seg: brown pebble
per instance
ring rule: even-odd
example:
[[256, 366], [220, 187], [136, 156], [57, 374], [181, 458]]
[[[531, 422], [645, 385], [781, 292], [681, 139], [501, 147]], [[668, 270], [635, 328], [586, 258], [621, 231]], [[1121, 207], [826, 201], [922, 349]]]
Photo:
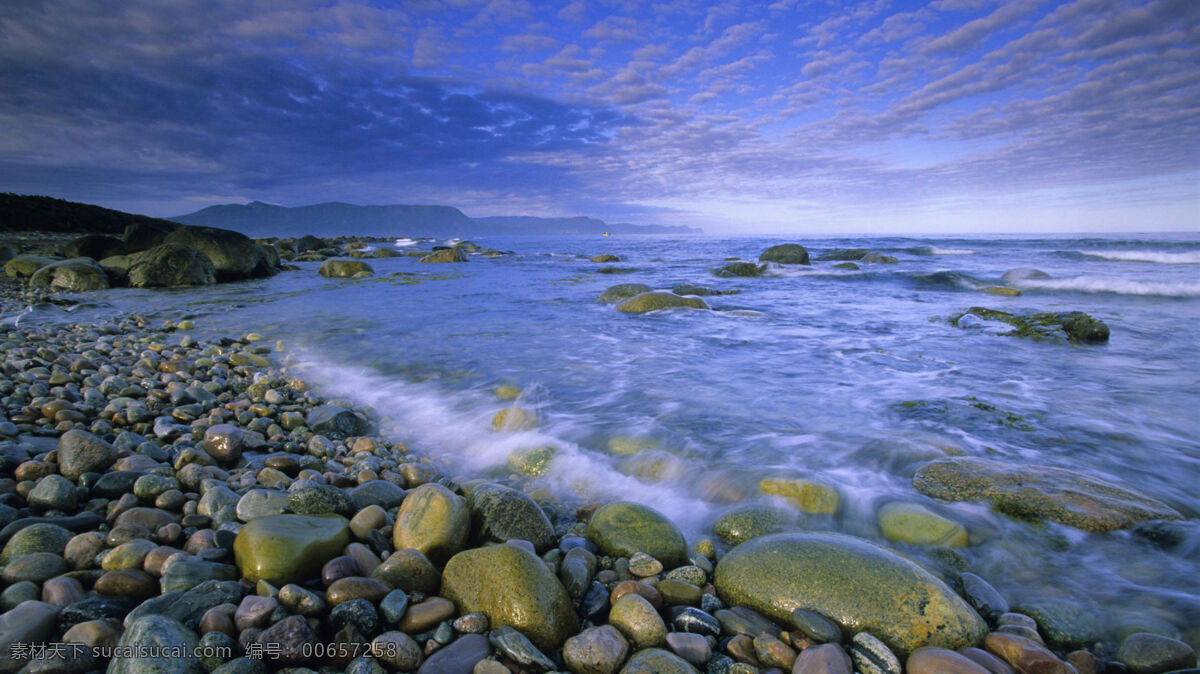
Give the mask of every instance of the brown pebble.
[[19, 481], [27, 481], [34, 482], [44, 477], [58, 473], [58, 468], [57, 464], [43, 461], [25, 461], [17, 466], [12, 476]]
[[83, 644], [91, 648], [112, 647], [116, 645], [123, 631], [123, 627], [120, 621], [115, 619], [98, 619], [79, 623], [66, 630], [61, 639], [61, 643], [68, 643]]
[[218, 547], [216, 541], [215, 531], [211, 529], [200, 529], [189, 536], [183, 547], [184, 551], [190, 554], [197, 555], [203, 550], [210, 549]]
[[317, 636], [306, 620], [299, 616], [291, 616], [274, 624], [257, 636], [257, 642], [264, 646], [264, 651], [277, 662], [284, 664], [297, 664], [305, 661], [311, 653], [312, 644], [317, 640]]
[[203, 635], [214, 631], [221, 632], [231, 637], [237, 638], [238, 634], [234, 621], [224, 612], [214, 608], [207, 610], [201, 619], [199, 626], [199, 633]]
[[409, 635], [402, 632], [392, 631], [380, 635], [373, 640], [370, 647], [371, 655], [393, 669], [403, 671], [415, 671], [424, 660], [420, 646]]
[[[326, 600], [331, 607], [353, 599], [365, 599], [375, 605], [392, 590], [391, 588], [377, 580], [370, 578], [354, 576], [339, 579], [330, 584], [326, 591]], [[408, 610], [409, 614], [413, 610], [411, 606]]]
[[909, 674], [989, 674], [987, 670], [966, 656], [950, 650], [939, 648], [919, 648], [909, 655], [905, 665], [905, 671]]
[[1098, 659], [1091, 652], [1084, 650], [1078, 650], [1067, 654], [1067, 662], [1076, 668], [1079, 674], [1096, 674], [1100, 671], [1102, 666]]
[[657, 589], [641, 581], [626, 580], [618, 583], [614, 586], [610, 594], [610, 604], [614, 606], [620, 598], [631, 593], [635, 593], [641, 596], [649, 602], [653, 607], [657, 609], [661, 607], [663, 602], [662, 596]]
[[345, 551], [347, 556], [351, 557], [355, 561], [360, 572], [358, 575], [370, 576], [373, 571], [380, 565], [381, 561], [377, 555], [365, 545], [356, 542], [348, 545]]
[[182, 527], [177, 523], [172, 522], [159, 528], [155, 533], [155, 538], [158, 542], [166, 544], [175, 544], [182, 536]]
[[267, 457], [264, 461], [264, 466], [270, 468], [277, 470], [289, 476], [295, 476], [300, 469], [300, 465], [297, 459], [290, 455], [274, 455]]
[[476, 612], [459, 617], [451, 624], [455, 631], [461, 634], [466, 634], [470, 633], [481, 634], [487, 632], [490, 626], [486, 613]]
[[777, 638], [767, 635], [761, 635], [753, 639], [755, 654], [762, 666], [779, 668], [787, 670], [791, 669], [797, 656], [796, 652], [789, 646]]
[[1071, 667], [1057, 658], [1054, 654], [1040, 644], [1027, 638], [1005, 633], [993, 632], [987, 636], [985, 643], [988, 650], [998, 656], [1018, 671], [1025, 672], [1036, 672], [1040, 674], [1074, 674]]
[[144, 527], [135, 525], [123, 525], [112, 528], [108, 533], [105, 539], [106, 544], [110, 547], [115, 547], [128, 542], [139, 539], [146, 539], [150, 537], [150, 531]]
[[409, 606], [405, 614], [396, 629], [411, 634], [427, 631], [442, 621], [452, 617], [456, 610], [454, 604], [447, 599], [439, 597], [429, 597], [423, 602]]
[[959, 653], [969, 658], [974, 662], [982, 667], [991, 674], [1015, 674], [1009, 665], [994, 655], [978, 648], [970, 647], [959, 648]]
[[[417, 592], [429, 595], [436, 594], [440, 588], [441, 574], [423, 553], [414, 549], [401, 549], [389, 556], [380, 566], [375, 569], [371, 576], [405, 592]], [[390, 536], [385, 537], [390, 540]]]
[[354, 558], [343, 555], [334, 558], [327, 562], [322, 568], [321, 574], [324, 585], [328, 588], [331, 584], [340, 579], [348, 577], [362, 576], [363, 574]]
[[807, 649], [799, 654], [793, 666], [792, 674], [852, 674], [853, 670], [850, 658], [838, 644], [829, 643]]
[[1044, 641], [1038, 631], [1023, 625], [1008, 624], [999, 626], [995, 631], [999, 633], [1012, 634], [1026, 638], [1045, 646]]
[[726, 646], [726, 652], [737, 661], [759, 667], [760, 663], [757, 658], [753, 639], [746, 635], [738, 635], [729, 640]]
[[138, 598], [144, 599], [157, 596], [160, 590], [158, 581], [147, 572], [137, 569], [109, 570], [95, 582], [94, 588], [96, 592], [102, 595]]
[[234, 625], [240, 631], [252, 627], [264, 627], [272, 612], [280, 605], [275, 598], [252, 595], [247, 595], [242, 601], [234, 614]]
[[161, 577], [163, 568], [168, 559], [177, 554], [183, 554], [182, 551], [172, 547], [164, 546], [159, 546], [148, 553], [143, 561], [143, 569], [152, 576], [157, 577]]
[[42, 588], [41, 597], [43, 602], [62, 608], [79, 601], [86, 599], [86, 594], [82, 585], [78, 580], [61, 576], [44, 581]]

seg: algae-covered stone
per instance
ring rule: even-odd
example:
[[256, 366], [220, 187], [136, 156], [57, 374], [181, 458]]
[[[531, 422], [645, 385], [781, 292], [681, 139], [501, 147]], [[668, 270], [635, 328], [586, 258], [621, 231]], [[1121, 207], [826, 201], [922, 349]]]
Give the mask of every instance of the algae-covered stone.
[[30, 255], [20, 255], [7, 261], [4, 266], [6, 276], [13, 278], [29, 278], [41, 268], [59, 261], [55, 258]]
[[614, 603], [609, 614], [609, 623], [618, 629], [637, 648], [645, 648], [664, 645], [667, 634], [667, 627], [663, 619], [647, 599], [636, 593], [631, 593], [623, 596]]
[[210, 259], [203, 253], [196, 249], [178, 244], [162, 244], [147, 251], [129, 266], [129, 284], [133, 287], [163, 287], [209, 285], [215, 283], [216, 271]]
[[75, 535], [66, 528], [50, 523], [36, 523], [19, 530], [5, 545], [0, 554], [0, 564], [4, 564], [30, 554], [47, 552], [62, 556], [68, 543]]
[[878, 252], [870, 252], [860, 258], [859, 261], [865, 263], [890, 264], [898, 264], [898, 259], [893, 256], [888, 255]]
[[117, 453], [114, 447], [97, 436], [79, 429], [72, 429], [63, 434], [59, 439], [58, 450], [59, 472], [65, 477], [74, 480], [86, 472], [99, 472], [109, 467], [117, 459]]
[[667, 518], [652, 508], [632, 502], [615, 502], [604, 506], [594, 513], [588, 524], [586, 532], [587, 538], [599, 547], [603, 553], [612, 556], [629, 557], [638, 552], [643, 552], [662, 562], [667, 569], [683, 565], [687, 562], [687, 544], [681, 531]]
[[500, 542], [512, 539], [526, 540], [533, 544], [539, 555], [555, 544], [554, 529], [543, 511], [533, 500], [519, 491], [493, 483], [484, 483], [474, 487], [468, 500], [473, 522], [474, 540]]
[[726, 542], [736, 545], [758, 537], [780, 532], [796, 525], [796, 516], [783, 510], [767, 506], [750, 505], [732, 509], [719, 516], [713, 526], [713, 533]]
[[537, 427], [538, 421], [536, 413], [525, 408], [513, 407], [502, 410], [494, 415], [491, 424], [494, 430], [498, 432], [514, 432], [528, 430]]
[[1045, 519], [1092, 532], [1104, 532], [1131, 527], [1143, 521], [1162, 519], [1182, 519], [1182, 515], [1166, 504], [1126, 488], [1085, 474], [1054, 467], [1010, 464], [1000, 461], [970, 457], [958, 457], [934, 461], [920, 468], [913, 479], [913, 485], [921, 494], [949, 501], [991, 501], [998, 511], [1020, 519]]
[[948, 547], [967, 547], [969, 540], [966, 528], [962, 525], [937, 514], [920, 504], [903, 502], [893, 502], [880, 507], [877, 513], [878, 525], [885, 538], [892, 541], [917, 545]]
[[592, 262], [597, 263], [618, 262], [622, 261], [620, 257], [612, 254], [601, 254], [599, 255], [592, 256], [588, 259]]
[[716, 275], [722, 277], [756, 277], [761, 276], [767, 265], [759, 265], [749, 262], [733, 262], [723, 266], [721, 269], [716, 272]]
[[303, 582], [319, 576], [322, 566], [331, 559], [341, 554], [343, 549], [350, 541], [349, 527], [345, 518], [333, 515], [311, 516], [285, 514], [255, 519], [245, 525], [234, 539], [234, 550], [236, 563], [243, 577], [252, 582], [265, 580], [276, 586]]
[[507, 463], [510, 468], [524, 475], [535, 476], [541, 475], [547, 471], [558, 452], [556, 447], [549, 445], [535, 447], [526, 447], [513, 450], [508, 456]]
[[435, 251], [420, 258], [418, 262], [427, 263], [442, 263], [467, 262], [468, 258], [467, 253], [462, 249], [456, 247]]
[[497, 398], [503, 400], [514, 400], [520, 397], [523, 392], [519, 387], [510, 385], [501, 385], [495, 389], [494, 393]]
[[795, 264], [810, 265], [810, 260], [809, 254], [805, 248], [798, 244], [779, 244], [766, 249], [759, 257], [759, 262], [773, 262], [783, 264]]
[[578, 632], [578, 622], [569, 597], [559, 581], [538, 557], [524, 549], [510, 545], [497, 545], [464, 551], [449, 559], [442, 576], [441, 594], [454, 602], [461, 614], [480, 612], [486, 614], [492, 627], [510, 626], [518, 630], [541, 650], [554, 651], [568, 638]]
[[465, 547], [470, 529], [470, 512], [465, 500], [442, 485], [430, 483], [419, 486], [408, 494], [397, 513], [393, 536], [394, 547], [398, 550], [411, 548], [419, 551], [436, 564], [441, 564]]
[[354, 278], [358, 273], [366, 272], [368, 276], [374, 274], [374, 269], [368, 264], [360, 260], [348, 259], [331, 259], [324, 260], [318, 271], [319, 275], [329, 278]]
[[978, 644], [988, 631], [985, 621], [945, 584], [914, 563], [885, 548], [855, 537], [829, 533], [792, 533], [756, 538], [733, 549], [718, 563], [713, 580], [720, 597], [729, 604], [749, 607], [787, 625], [795, 608], [812, 611], [833, 619], [848, 633], [869, 632], [902, 655], [926, 645], [953, 649]]
[[837, 491], [831, 487], [811, 481], [800, 479], [768, 478], [760, 481], [760, 488], [763, 493], [782, 497], [787, 499], [804, 512], [811, 514], [832, 514], [836, 513], [840, 503], [840, 497]]
[[305, 423], [312, 431], [337, 438], [351, 436], [364, 435], [370, 431], [370, 423], [361, 415], [352, 410], [332, 404], [326, 404], [314, 408], [308, 412]]
[[598, 301], [604, 303], [615, 303], [620, 301], [653, 290], [648, 285], [630, 283], [614, 285], [608, 288], [597, 297]]
[[708, 305], [701, 299], [694, 297], [682, 297], [673, 293], [661, 291], [653, 291], [639, 294], [623, 301], [617, 305], [616, 310], [626, 313], [645, 313], [653, 311], [674, 308], [710, 309]]
[[68, 259], [43, 266], [30, 277], [31, 287], [56, 288], [72, 291], [89, 291], [106, 289], [110, 287], [107, 274], [94, 259], [81, 257]]

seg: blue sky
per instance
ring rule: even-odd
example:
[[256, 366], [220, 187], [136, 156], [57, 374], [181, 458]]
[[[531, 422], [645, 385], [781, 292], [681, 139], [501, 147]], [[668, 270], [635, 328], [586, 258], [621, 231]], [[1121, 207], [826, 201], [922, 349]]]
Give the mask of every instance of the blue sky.
[[1200, 231], [1200, 2], [1193, 0], [1102, 1], [974, 0], [827, 2], [820, 0], [530, 3], [523, 0], [412, 0], [404, 2], [269, 0], [217, 3], [206, 0], [6, 0], [0, 17], [0, 191], [44, 194], [156, 215], [177, 215], [217, 203], [261, 200], [290, 206], [333, 200], [364, 204], [434, 203], [458, 206], [469, 215], [590, 215], [612, 221], [692, 225], [719, 232]]

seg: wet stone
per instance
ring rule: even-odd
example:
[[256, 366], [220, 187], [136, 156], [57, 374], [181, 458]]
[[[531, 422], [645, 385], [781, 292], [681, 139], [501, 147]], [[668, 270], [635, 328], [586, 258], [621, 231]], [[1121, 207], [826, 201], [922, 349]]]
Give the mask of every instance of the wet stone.
[[452, 617], [456, 611], [454, 603], [444, 598], [438, 597], [431, 597], [417, 604], [411, 604], [397, 626], [400, 631], [411, 634], [415, 634], [427, 631], [442, 621]]
[[636, 649], [649, 648], [664, 644], [667, 631], [666, 626], [662, 618], [650, 603], [638, 594], [629, 594], [615, 602], [610, 612], [609, 622], [631, 641]]
[[643, 577], [653, 576], [663, 571], [663, 564], [646, 553], [638, 552], [632, 555], [629, 560], [629, 570], [634, 576]]
[[373, 657], [393, 669], [403, 671], [412, 671], [420, 667], [423, 659], [423, 654], [418, 644], [408, 635], [402, 632], [391, 631], [380, 635], [372, 641], [370, 649]]
[[824, 617], [814, 612], [796, 608], [792, 613], [791, 618], [792, 625], [809, 639], [818, 643], [837, 643], [841, 638], [841, 630], [836, 624]]
[[379, 603], [379, 609], [388, 625], [394, 625], [398, 623], [403, 619], [408, 607], [408, 595], [402, 590], [396, 589], [389, 592]]
[[329, 623], [332, 629], [339, 630], [348, 625], [355, 627], [362, 634], [368, 636], [376, 634], [379, 630], [379, 615], [372, 603], [365, 599], [354, 599], [339, 604], [333, 608], [330, 614]]
[[419, 669], [417, 674], [469, 674], [473, 669], [476, 663], [488, 657], [491, 651], [488, 639], [481, 635], [469, 634], [463, 636], [431, 655]]
[[501, 626], [492, 631], [489, 636], [489, 642], [499, 651], [512, 660], [520, 665], [543, 671], [555, 670], [555, 664], [521, 633], [509, 626]]
[[677, 655], [695, 666], [701, 666], [708, 662], [713, 655], [709, 641], [699, 634], [695, 634], [675, 632], [668, 634], [666, 639], [668, 647]]
[[957, 580], [956, 585], [960, 592], [972, 607], [985, 619], [993, 622], [1001, 615], [1009, 611], [1009, 603], [996, 589], [979, 576], [968, 572], [963, 572]]
[[108, 618], [123, 619], [137, 604], [136, 599], [121, 597], [94, 597], [75, 603], [63, 608], [59, 616], [60, 628], [67, 629], [80, 623]]
[[307, 660], [306, 654], [311, 653], [311, 644], [317, 640], [317, 636], [301, 616], [290, 616], [276, 623], [258, 635], [257, 641], [264, 646], [264, 652], [270, 655], [278, 664], [298, 664]]
[[715, 617], [699, 609], [691, 607], [684, 608], [673, 611], [672, 624], [676, 632], [692, 633], [706, 636], [719, 637], [721, 633], [721, 624]]
[[909, 674], [989, 674], [988, 670], [966, 656], [950, 650], [938, 648], [921, 648], [910, 654], [905, 664], [905, 671]]
[[1127, 637], [1122, 643], [1116, 658], [1135, 674], [1156, 674], [1173, 670], [1196, 667], [1198, 658], [1192, 647], [1182, 641], [1150, 633], [1136, 633]]
[[851, 648], [851, 656], [858, 671], [864, 674], [901, 674], [902, 669], [899, 661], [895, 655], [884, 643], [874, 636], [864, 632], [860, 632], [853, 637]]
[[799, 654], [792, 670], [792, 674], [852, 674], [853, 669], [850, 658], [841, 647], [836, 644], [830, 643], [809, 648]]
[[[342, 603], [356, 599], [364, 599], [373, 604], [377, 603], [389, 593], [391, 588], [376, 580], [364, 577], [343, 577], [330, 584], [326, 591], [326, 600], [330, 606], [336, 606]], [[409, 608], [410, 616], [413, 609]]]

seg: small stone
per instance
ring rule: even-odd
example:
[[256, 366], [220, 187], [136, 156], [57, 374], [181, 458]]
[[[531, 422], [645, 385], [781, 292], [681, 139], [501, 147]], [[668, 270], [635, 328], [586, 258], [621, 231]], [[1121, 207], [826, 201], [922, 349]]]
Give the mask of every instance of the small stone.
[[151, 550], [157, 547], [154, 543], [144, 539], [137, 539], [118, 546], [109, 551], [104, 557], [101, 567], [106, 570], [131, 569], [141, 569], [145, 558]]
[[40, 584], [56, 576], [68, 572], [69, 568], [61, 556], [51, 553], [34, 553], [9, 562], [3, 568], [3, 572], [0, 576], [5, 582], [10, 584], [28, 581]]
[[905, 665], [905, 673], [910, 674], [989, 674], [989, 670], [967, 657], [954, 651], [938, 648], [919, 648], [909, 655]]
[[307, 660], [311, 650], [311, 645], [317, 640], [317, 636], [303, 617], [298, 616], [290, 616], [274, 624], [259, 635], [257, 642], [263, 645], [265, 653], [271, 655], [272, 659], [281, 664], [298, 664]]
[[412, 671], [420, 667], [424, 657], [419, 646], [407, 633], [392, 631], [380, 635], [373, 640], [370, 647], [371, 655], [391, 668], [402, 671]]
[[638, 651], [621, 670], [621, 674], [694, 674], [698, 671], [679, 656], [659, 648], [651, 648]]
[[343, 555], [334, 558], [330, 560], [322, 567], [321, 574], [321, 578], [324, 585], [328, 587], [334, 582], [343, 578], [363, 575], [357, 562], [351, 557]]
[[1135, 674], [1156, 674], [1173, 670], [1197, 667], [1197, 654], [1188, 644], [1178, 640], [1151, 633], [1134, 633], [1125, 638], [1117, 654], [1117, 659], [1128, 667]]
[[382, 528], [387, 523], [387, 515], [385, 510], [378, 505], [370, 505], [358, 511], [350, 521], [350, 530], [358, 540], [367, 540], [370, 532]]
[[666, 603], [674, 605], [682, 605], [695, 606], [699, 604], [703, 593], [701, 588], [686, 582], [674, 580], [662, 580], [657, 585], [657, 589]]
[[629, 571], [636, 576], [643, 577], [653, 576], [663, 571], [663, 564], [646, 553], [638, 552], [632, 555], [629, 560]]
[[252, 627], [264, 627], [271, 615], [279, 606], [279, 602], [274, 598], [251, 595], [244, 597], [233, 616], [235, 626], [238, 631], [243, 631]]
[[342, 603], [334, 607], [330, 613], [329, 623], [332, 629], [339, 630], [348, 625], [353, 626], [359, 633], [369, 636], [377, 634], [379, 630], [379, 614], [372, 603], [364, 599], [353, 599]]
[[324, 485], [317, 485], [291, 491], [288, 496], [288, 507], [295, 513], [301, 515], [323, 515], [332, 514], [350, 516], [355, 512], [354, 504], [345, 491], [336, 487]]
[[667, 635], [666, 640], [669, 647], [673, 652], [694, 665], [701, 666], [708, 662], [712, 656], [712, 651], [707, 639], [700, 635], [696, 634], [674, 632]]
[[305, 581], [316, 576], [326, 562], [339, 554], [349, 541], [349, 528], [345, 519], [337, 516], [312, 517], [297, 515], [278, 515], [254, 519], [245, 525], [237, 535], [234, 545], [235, 558], [242, 575], [252, 582], [265, 579], [276, 585]]
[[852, 674], [852, 664], [850, 658], [840, 646], [834, 643], [828, 643], [806, 649], [799, 654], [793, 666], [792, 674]]
[[429, 656], [419, 670], [417, 674], [465, 674], [472, 671], [476, 663], [488, 657], [491, 651], [488, 639], [481, 635], [469, 634], [463, 636]]
[[454, 603], [442, 597], [429, 597], [424, 601], [417, 604], [411, 604], [397, 625], [397, 629], [405, 633], [414, 634], [424, 632], [435, 626], [442, 621], [451, 618], [457, 612]]
[[64, 477], [74, 480], [88, 472], [102, 472], [116, 461], [117, 455], [115, 448], [100, 438], [90, 433], [73, 428], [60, 436], [58, 447], [59, 470]]
[[479, 612], [473, 612], [455, 619], [452, 625], [453, 629], [459, 633], [484, 633], [488, 631], [491, 626], [486, 614]]
[[761, 481], [759, 486], [763, 493], [778, 496], [787, 499], [802, 511], [811, 514], [835, 514], [840, 506], [840, 494], [831, 487], [808, 480], [781, 478], [769, 478]]
[[610, 611], [609, 622], [626, 636], [637, 649], [656, 647], [665, 643], [667, 628], [662, 618], [648, 601], [637, 594], [628, 594], [617, 601]]
[[796, 609], [792, 612], [791, 619], [792, 625], [808, 638], [817, 643], [838, 643], [841, 638], [841, 630], [837, 625], [820, 614], [802, 609]]
[[[764, 667], [790, 670], [796, 658], [796, 652], [789, 646], [773, 636], [767, 635], [761, 635], [753, 639], [756, 657]], [[899, 674], [898, 667], [895, 674]]]
[[46, 581], [43, 585], [41, 591], [41, 601], [53, 605], [61, 609], [69, 605], [86, 599], [86, 594], [81, 583], [77, 579], [69, 577], [58, 577]]
[[630, 649], [628, 642], [620, 632], [610, 624], [588, 629], [566, 640], [563, 646], [563, 658], [570, 671], [580, 674], [614, 674], [629, 655]]
[[203, 444], [205, 451], [217, 461], [223, 463], [233, 463], [241, 456], [245, 439], [245, 435], [241, 428], [232, 424], [218, 424], [206, 429]]
[[672, 625], [677, 632], [692, 633], [704, 636], [719, 637], [721, 633], [721, 624], [716, 618], [704, 611], [693, 607], [672, 609]]
[[[326, 600], [330, 606], [335, 606], [346, 601], [357, 599], [365, 599], [374, 604], [382, 600], [392, 589], [375, 579], [363, 577], [343, 577], [330, 584], [326, 591]], [[410, 615], [412, 611], [410, 607], [409, 611]]]
[[250, 489], [237, 501], [235, 510], [238, 521], [249, 522], [256, 519], [284, 514], [287, 508], [288, 496], [282, 492], [264, 489]]
[[968, 602], [981, 616], [990, 621], [994, 621], [1001, 615], [1009, 612], [1009, 604], [999, 592], [982, 578], [972, 573], [964, 572], [958, 578], [956, 584], [961, 593]]
[[993, 632], [986, 637], [985, 643], [988, 651], [996, 654], [1015, 669], [1020, 672], [1034, 671], [1049, 674], [1069, 674], [1068, 665], [1059, 659], [1043, 645], [1029, 639], [1014, 635]]
[[470, 513], [465, 500], [441, 485], [429, 483], [412, 490], [404, 500], [397, 514], [393, 530], [393, 543], [397, 550], [411, 548], [419, 551], [435, 563], [444, 563], [452, 556], [465, 547], [470, 530]]
[[69, 512], [74, 511], [77, 500], [76, 485], [66, 478], [59, 475], [48, 475], [37, 482], [36, 486], [30, 491], [26, 499], [29, 505], [34, 507]]
[[197, 639], [196, 634], [176, 620], [159, 615], [147, 615], [128, 624], [117, 647], [130, 653], [128, 657], [114, 658], [107, 671], [111, 674], [143, 674], [149, 672], [202, 672], [196, 653]]
[[878, 524], [882, 533], [888, 540], [915, 545], [947, 547], [967, 547], [969, 540], [965, 527], [931, 511], [921, 504], [902, 502], [891, 502], [878, 509], [877, 516]]
[[901, 664], [893, 652], [879, 639], [868, 633], [860, 632], [853, 637], [851, 648], [851, 656], [858, 671], [864, 674], [901, 674]]
[[287, 584], [280, 588], [277, 600], [290, 612], [305, 616], [312, 616], [319, 615], [325, 612], [326, 606], [324, 598], [317, 594], [294, 584]]
[[370, 576], [406, 592], [415, 592], [427, 595], [438, 594], [441, 582], [441, 574], [420, 551], [413, 549], [400, 549], [387, 558], [372, 572]]
[[593, 514], [587, 526], [587, 539], [599, 547], [604, 554], [615, 557], [628, 557], [637, 552], [643, 552], [655, 558], [665, 566], [674, 568], [687, 562], [687, 544], [682, 534], [674, 524], [660, 513], [643, 505], [627, 502], [618, 502], [606, 505]]
[[492, 631], [489, 636], [489, 642], [503, 654], [520, 665], [543, 671], [555, 670], [555, 666], [553, 662], [522, 634], [512, 627], [506, 626], [501, 626]]
[[110, 570], [96, 580], [94, 588], [97, 593], [102, 595], [130, 597], [143, 599], [159, 595], [160, 588], [158, 580], [141, 569]]

